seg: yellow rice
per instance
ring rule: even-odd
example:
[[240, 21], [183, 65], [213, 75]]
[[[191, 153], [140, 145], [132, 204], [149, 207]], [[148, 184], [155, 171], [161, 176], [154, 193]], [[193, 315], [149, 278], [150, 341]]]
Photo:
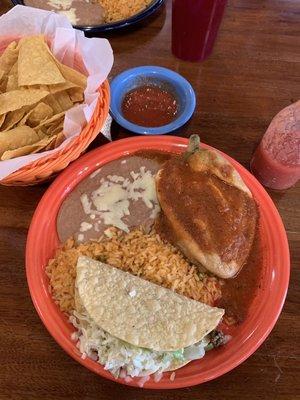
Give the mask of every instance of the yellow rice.
[[126, 234], [113, 228], [110, 230], [111, 238], [105, 237], [98, 242], [92, 242], [76, 245], [73, 239], [69, 239], [62, 248], [58, 250], [54, 259], [50, 260], [46, 269], [50, 282], [50, 292], [62, 311], [69, 313], [74, 309], [74, 287], [76, 276], [76, 265], [79, 255], [85, 255], [126, 271], [152, 282], [173, 290], [192, 299], [211, 305], [221, 296], [221, 289], [218, 279], [198, 272], [197, 267], [188, 262], [184, 257], [181, 252], [171, 245], [163, 241], [157, 233], [153, 232], [147, 234], [138, 229]]
[[100, 4], [101, 4], [105, 11], [105, 23], [113, 22], [124, 19], [126, 19], [136, 14], [146, 8], [153, 0], [98, 0]]

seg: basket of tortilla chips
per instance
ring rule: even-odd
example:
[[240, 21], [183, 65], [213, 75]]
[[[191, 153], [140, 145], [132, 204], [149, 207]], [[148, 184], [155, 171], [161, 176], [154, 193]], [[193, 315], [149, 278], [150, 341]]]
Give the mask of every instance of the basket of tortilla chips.
[[[75, 46], [76, 52], [67, 54], [68, 50], [66, 45], [63, 41], [59, 42], [57, 32], [55, 38], [40, 34], [18, 37], [0, 39], [0, 183], [6, 185], [31, 185], [44, 181], [64, 168], [81, 154], [99, 133], [108, 115], [109, 107], [109, 86], [105, 75], [97, 76], [97, 61], [87, 62], [88, 54], [78, 54], [77, 36], [81, 32], [76, 32], [71, 28], [75, 33]], [[82, 49], [87, 38], [80, 36]], [[110, 61], [106, 62], [106, 68], [112, 61], [112, 52]], [[100, 86], [94, 86], [101, 79]], [[110, 49], [107, 40], [105, 46]], [[65, 65], [61, 60], [68, 60]], [[50, 19], [57, 18], [51, 14]]]

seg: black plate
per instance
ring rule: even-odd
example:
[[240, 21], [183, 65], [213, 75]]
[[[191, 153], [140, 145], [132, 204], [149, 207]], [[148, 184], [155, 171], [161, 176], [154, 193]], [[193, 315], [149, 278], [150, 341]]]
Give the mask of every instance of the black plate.
[[[164, 0], [153, 0], [149, 6], [144, 10], [138, 13], [127, 19], [121, 20], [113, 23], [103, 24], [102, 25], [84, 26], [76, 25], [75, 28], [85, 31], [86, 33], [97, 34], [99, 33], [113, 31], [131, 26], [141, 21], [151, 15], [163, 4]], [[11, 0], [14, 5], [24, 5], [24, 0]]]

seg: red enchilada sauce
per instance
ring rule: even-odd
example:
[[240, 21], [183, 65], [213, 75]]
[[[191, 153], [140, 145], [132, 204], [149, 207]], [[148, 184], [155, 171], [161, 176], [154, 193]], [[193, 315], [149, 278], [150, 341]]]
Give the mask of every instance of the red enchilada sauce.
[[122, 103], [122, 112], [124, 117], [129, 121], [139, 126], [152, 127], [159, 127], [170, 123], [177, 117], [178, 107], [177, 100], [173, 94], [156, 86], [143, 85], [128, 92], [125, 96]]
[[252, 302], [261, 286], [261, 282], [263, 265], [263, 261], [261, 241], [257, 231], [255, 237], [251, 251], [247, 261], [237, 276], [231, 279], [223, 280], [222, 291], [222, 297], [216, 306], [224, 308], [227, 316], [231, 317], [238, 322], [242, 322], [246, 317]]
[[257, 215], [256, 205], [253, 199], [243, 191], [226, 183], [209, 172], [195, 171], [179, 157], [165, 163], [161, 175], [157, 190], [166, 210], [170, 210], [176, 217], [184, 231], [188, 233], [204, 252], [217, 254], [224, 262], [229, 263], [233, 261], [239, 265], [243, 264], [249, 253], [253, 240], [255, 230]]
[[[182, 161], [179, 157], [176, 162], [169, 163], [170, 168], [168, 172], [172, 179], [166, 179], [173, 187], [167, 187], [167, 182], [163, 183], [168, 197], [173, 204], [177, 203], [176, 211], [179, 217], [198, 240], [206, 252], [216, 252], [225, 261], [231, 261], [232, 258], [240, 261], [244, 265], [236, 277], [229, 279], [218, 279], [221, 285], [222, 297], [215, 306], [224, 307], [227, 317], [231, 317], [236, 322], [242, 322], [246, 317], [250, 306], [260, 286], [263, 264], [261, 245], [258, 231], [254, 226], [258, 224], [257, 207], [254, 201], [242, 191], [225, 183], [209, 173], [198, 173], [194, 176], [193, 172], [187, 168], [188, 176], [182, 176], [182, 168], [180, 173], [182, 179], [178, 179], [179, 173], [176, 169], [176, 165], [180, 165]], [[155, 228], [164, 240], [176, 245], [177, 239], [162, 212], [156, 222]], [[226, 199], [226, 203], [222, 203], [210, 186], [211, 182], [222, 191]], [[204, 224], [201, 229], [195, 223], [197, 215]], [[209, 233], [211, 240], [206, 240], [206, 226], [210, 227]], [[239, 243], [236, 249], [231, 243]], [[229, 205], [232, 214], [226, 210]], [[175, 164], [175, 172], [171, 169]]]

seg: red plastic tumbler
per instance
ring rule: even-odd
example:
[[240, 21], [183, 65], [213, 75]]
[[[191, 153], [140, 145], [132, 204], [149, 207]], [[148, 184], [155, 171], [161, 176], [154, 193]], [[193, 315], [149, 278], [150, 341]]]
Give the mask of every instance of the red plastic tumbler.
[[201, 61], [207, 58], [212, 51], [219, 27], [221, 23], [227, 0], [173, 0], [172, 15], [172, 51], [175, 56], [186, 61]]

